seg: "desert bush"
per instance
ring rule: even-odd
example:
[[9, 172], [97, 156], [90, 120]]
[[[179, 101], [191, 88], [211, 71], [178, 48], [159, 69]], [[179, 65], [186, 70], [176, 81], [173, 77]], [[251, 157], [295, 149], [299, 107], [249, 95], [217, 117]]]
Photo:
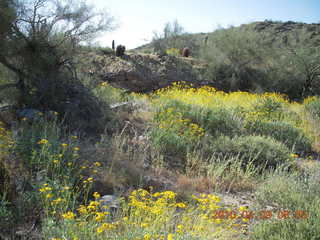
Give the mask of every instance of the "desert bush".
[[199, 107], [197, 106], [193, 106], [189, 111], [184, 113], [185, 116], [198, 124], [204, 128], [206, 133], [210, 134], [216, 137], [222, 135], [231, 136], [240, 135], [242, 131], [242, 123], [241, 119], [234, 114], [232, 110], [227, 108], [218, 106], [210, 108]]
[[[154, 34], [151, 45], [153, 47], [154, 51], [161, 54], [165, 53], [167, 49], [182, 49], [187, 46], [190, 50], [193, 56], [198, 56], [200, 47], [202, 45], [202, 41], [196, 36], [191, 35], [186, 33], [181, 25], [180, 25], [176, 19], [175, 21], [166, 23], [161, 32], [154, 32]], [[182, 55], [179, 52], [178, 55]]]
[[168, 55], [177, 56], [175, 57], [180, 56], [180, 50], [176, 48], [169, 48], [171, 49], [167, 49], [166, 52]]
[[182, 163], [178, 164], [185, 164], [183, 159], [185, 159], [187, 152], [191, 151], [197, 145], [199, 140], [204, 136], [205, 132], [204, 128], [196, 120], [198, 119], [192, 119], [189, 114], [190, 106], [179, 101], [173, 100], [168, 101], [158, 108], [154, 116], [154, 126], [150, 133], [151, 140], [155, 148], [159, 150], [159, 152], [170, 158], [171, 157], [181, 157]]
[[[301, 29], [294, 31], [295, 35], [288, 44], [282, 44], [277, 35], [267, 31], [256, 31], [253, 24], [241, 27], [216, 30], [210, 37], [205, 46], [200, 49], [200, 56], [208, 61], [209, 65], [206, 74], [206, 78], [212, 81], [212, 85], [221, 90], [228, 91], [253, 91], [260, 92], [264, 91], [271, 92], [278, 92], [286, 94], [292, 99], [300, 99], [307, 96], [314, 95], [319, 93], [319, 47], [315, 44], [310, 44], [311, 37], [308, 33]], [[287, 39], [291, 33], [287, 33]], [[298, 41], [293, 40], [298, 38]]]
[[210, 108], [203, 107], [195, 105], [188, 104], [177, 100], [171, 100], [161, 106], [159, 112], [155, 116], [155, 121], [161, 121], [169, 119], [167, 113], [172, 114], [171, 118], [181, 119], [189, 119], [189, 121], [199, 126], [204, 129], [206, 133], [210, 134], [213, 136], [218, 136], [222, 135], [233, 136], [241, 134], [242, 126], [242, 122], [240, 118], [235, 115], [232, 111], [223, 107], [218, 106]]
[[[244, 160], [239, 155], [233, 156], [220, 156], [214, 155], [210, 156], [206, 156], [202, 148], [187, 155], [186, 166], [186, 176], [180, 176], [176, 184], [175, 188], [183, 194], [194, 191], [198, 191], [202, 192], [211, 191], [214, 189], [214, 191], [233, 192], [253, 191], [256, 189], [258, 180], [261, 175], [259, 174], [263, 168], [256, 167], [252, 163], [243, 163]], [[184, 189], [186, 192], [182, 193]]]
[[241, 133], [241, 125], [242, 123], [239, 118], [238, 118], [228, 110], [225, 108], [212, 108], [214, 109], [210, 109], [207, 120], [205, 120], [204, 127], [211, 135], [215, 136], [224, 135], [229, 136], [233, 136], [237, 135]]
[[310, 113], [314, 116], [318, 118], [320, 118], [320, 98], [318, 97], [309, 97], [304, 100], [304, 108]]
[[251, 162], [257, 167], [261, 167], [274, 168], [282, 164], [286, 164], [290, 163], [290, 151], [284, 144], [277, 141], [271, 138], [259, 136], [239, 136], [232, 138], [225, 136], [221, 136], [214, 141], [205, 150], [212, 154], [215, 154], [219, 156], [225, 156], [229, 157], [236, 156], [243, 160], [243, 164], [245, 165]]
[[[4, 195], [0, 195], [0, 225], [1, 229], [6, 229], [12, 227], [12, 225], [14, 222], [14, 214], [11, 208], [12, 208], [12, 204], [8, 201], [6, 199]], [[1, 230], [0, 232], [1, 234]]]
[[[87, 132], [98, 133], [103, 131], [103, 126], [92, 122], [103, 117], [106, 109], [102, 102], [95, 98], [90, 90], [83, 85], [77, 75], [76, 58], [81, 48], [79, 43], [90, 42], [97, 34], [111, 29], [113, 19], [107, 13], [97, 12], [84, 2], [77, 4], [69, 3], [67, 4], [63, 1], [44, 1], [40, 2], [35, 0], [17, 4], [13, 1], [8, 1], [5, 11], [12, 10], [13, 15], [3, 15], [7, 21], [1, 21], [7, 31], [1, 32], [0, 36], [2, 41], [0, 59], [1, 64], [15, 75], [15, 79], [11, 79], [10, 84], [2, 85], [1, 90], [8, 88], [16, 88], [19, 93], [15, 101], [18, 108], [33, 108], [41, 111], [50, 110], [59, 112], [61, 116], [65, 117], [65, 123], [69, 124], [73, 130], [77, 128]], [[53, 11], [46, 11], [49, 7]]]
[[269, 136], [280, 142], [284, 143], [289, 149], [293, 151], [301, 154], [305, 153], [309, 153], [311, 150], [311, 142], [302, 130], [295, 127], [287, 123], [278, 121], [266, 122], [268, 121], [257, 121], [253, 122], [246, 123], [246, 128], [249, 134], [267, 136]]
[[[102, 82], [97, 86], [93, 90], [94, 95], [104, 102], [104, 103], [112, 105], [112, 104], [127, 101], [132, 100], [132, 97], [127, 94], [126, 94], [125, 90], [115, 88], [105, 82]], [[113, 113], [109, 112], [109, 116], [112, 116], [112, 114]]]
[[223, 29], [215, 31], [215, 34], [211, 36], [207, 46], [203, 47], [201, 53], [201, 57], [205, 59], [209, 62], [209, 66], [207, 74], [207, 77], [213, 81], [218, 83], [218, 88], [227, 91], [244, 90], [248, 91], [249, 89], [253, 90], [256, 86], [257, 80], [263, 77], [263, 72], [259, 72], [255, 66], [256, 66], [262, 63], [262, 59], [265, 49], [261, 47], [263, 40], [262, 35], [252, 31], [247, 31], [243, 29], [231, 28], [227, 29]]
[[284, 112], [283, 109], [285, 108], [287, 101], [285, 97], [286, 96], [269, 93], [271, 94], [265, 93], [262, 97], [257, 99], [255, 103], [253, 104], [252, 113], [255, 114], [258, 119], [263, 120], [261, 119], [270, 120], [282, 120], [284, 116]]
[[158, 149], [161, 153], [166, 155], [169, 156], [185, 156], [188, 151], [193, 146], [192, 142], [188, 139], [182, 136], [180, 136], [176, 133], [171, 131], [159, 129], [155, 129], [151, 132], [150, 136], [152, 140], [154, 147]]
[[[7, 156], [1, 156], [1, 165], [5, 166], [6, 174], [8, 179], [1, 188], [1, 196], [5, 196], [4, 201], [10, 202], [11, 213], [16, 225], [11, 227], [14, 229], [21, 224], [32, 221], [38, 221], [40, 217], [52, 217], [62, 211], [72, 207], [78, 201], [84, 201], [86, 194], [91, 186], [92, 176], [88, 177], [83, 172], [82, 162], [79, 153], [80, 149], [77, 136], [72, 136], [54, 119], [48, 120], [43, 117], [45, 114], [39, 112], [39, 117], [32, 120], [25, 118], [21, 119], [21, 123], [16, 128], [14, 134], [5, 134], [3, 131], [0, 135], [1, 146], [1, 153], [6, 152]], [[95, 170], [94, 166], [90, 166], [90, 169]]]
[[[70, 189], [77, 186], [81, 181], [80, 175], [83, 170], [80, 166], [81, 162], [79, 152], [80, 148], [78, 138], [77, 136], [71, 136], [60, 124], [55, 121], [48, 121], [42, 118], [32, 123], [25, 119], [20, 127], [19, 133], [15, 136], [12, 150], [16, 155], [17, 161], [25, 168], [27, 179], [31, 185], [37, 187], [43, 183], [47, 186], [48, 184], [55, 185], [55, 188], [62, 188], [67, 185]], [[76, 190], [73, 194], [77, 195]]]
[[[284, 169], [271, 174], [259, 188], [256, 194], [258, 203], [261, 208], [271, 204], [276, 206], [277, 210], [283, 209], [289, 211], [289, 218], [282, 220], [274, 218], [267, 221], [262, 221], [253, 226], [252, 239], [317, 239], [320, 234], [319, 228], [317, 227], [320, 223], [320, 212], [318, 206], [320, 202], [319, 193], [319, 167], [316, 163], [307, 175], [295, 172], [291, 173]], [[302, 211], [306, 214], [304, 218], [295, 217], [296, 211]]]

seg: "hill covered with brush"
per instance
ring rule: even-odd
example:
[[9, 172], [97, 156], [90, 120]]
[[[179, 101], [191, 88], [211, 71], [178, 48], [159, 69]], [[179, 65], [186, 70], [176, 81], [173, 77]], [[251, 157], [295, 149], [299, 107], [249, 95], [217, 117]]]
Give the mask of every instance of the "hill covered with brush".
[[[143, 240], [280, 239], [320, 239], [319, 174], [320, 138], [319, 57], [318, 24], [311, 24], [265, 22], [218, 30], [213, 33], [193, 35], [170, 34], [153, 41], [152, 45], [142, 47], [136, 53], [125, 53], [123, 45], [116, 50], [93, 48], [82, 43], [113, 27], [112, 18], [83, 3], [72, 7], [66, 1], [15, 1], [5, 0], [0, 3], [0, 212], [0, 239], [101, 240]], [[192, 57], [181, 57], [178, 50], [188, 46]], [[49, 13], [47, 3], [51, 6]]]
[[221, 90], [228, 91], [233, 91], [238, 90], [245, 91], [262, 92], [266, 91], [273, 92], [279, 92], [287, 94], [290, 98], [295, 99], [314, 94], [319, 94], [320, 90], [319, 81], [320, 69], [319, 65], [320, 55], [320, 24], [313, 24], [299, 23], [290, 21], [286, 22], [266, 21], [247, 24], [236, 27], [232, 27], [225, 29], [219, 29], [211, 33], [189, 34], [174, 34], [168, 37], [162, 37], [156, 38], [149, 44], [137, 48], [136, 51], [142, 52], [175, 55], [179, 54], [179, 49], [186, 47], [190, 49], [192, 57], [204, 60], [209, 64], [204, 78], [215, 87]]

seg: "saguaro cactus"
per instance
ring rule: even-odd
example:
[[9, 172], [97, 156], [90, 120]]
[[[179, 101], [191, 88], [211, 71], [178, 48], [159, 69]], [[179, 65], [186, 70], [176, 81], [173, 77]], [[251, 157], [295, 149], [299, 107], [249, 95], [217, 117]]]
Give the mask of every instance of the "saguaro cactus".
[[112, 46], [113, 52], [115, 49], [115, 42], [116, 41], [112, 40]]

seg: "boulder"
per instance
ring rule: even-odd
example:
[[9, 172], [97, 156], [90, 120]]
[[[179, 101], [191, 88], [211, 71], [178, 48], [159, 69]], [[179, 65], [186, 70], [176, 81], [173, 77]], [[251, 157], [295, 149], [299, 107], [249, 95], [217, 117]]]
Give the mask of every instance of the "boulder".
[[98, 200], [100, 203], [100, 208], [104, 210], [102, 211], [109, 211], [113, 217], [116, 213], [118, 209], [119, 211], [120, 205], [120, 199], [117, 197], [113, 195], [105, 195], [98, 199]]

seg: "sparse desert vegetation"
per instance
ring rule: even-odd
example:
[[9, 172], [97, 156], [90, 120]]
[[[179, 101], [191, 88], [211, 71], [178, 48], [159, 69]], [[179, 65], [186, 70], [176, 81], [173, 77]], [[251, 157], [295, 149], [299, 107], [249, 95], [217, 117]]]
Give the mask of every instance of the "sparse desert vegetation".
[[[167, 25], [163, 33], [157, 35], [150, 44], [127, 52], [122, 44], [112, 48], [92, 47], [82, 43], [103, 31], [113, 29], [113, 17], [99, 14], [85, 4], [70, 6], [61, 1], [50, 2], [54, 15], [45, 15], [44, 7], [47, 0], [23, 1], [18, 6], [14, 0], [0, 1], [0, 92], [0, 239], [94, 240], [113, 239], [133, 240], [252, 239], [319, 239], [320, 169], [319, 158], [320, 148], [319, 47], [318, 24], [285, 23], [268, 21], [198, 35], [185, 33], [177, 21]], [[99, 26], [89, 21], [96, 17], [104, 17]], [[182, 76], [181, 81], [173, 81], [162, 76]], [[61, 20], [65, 27], [54, 25]], [[151, 77], [147, 83], [145, 76]]]

